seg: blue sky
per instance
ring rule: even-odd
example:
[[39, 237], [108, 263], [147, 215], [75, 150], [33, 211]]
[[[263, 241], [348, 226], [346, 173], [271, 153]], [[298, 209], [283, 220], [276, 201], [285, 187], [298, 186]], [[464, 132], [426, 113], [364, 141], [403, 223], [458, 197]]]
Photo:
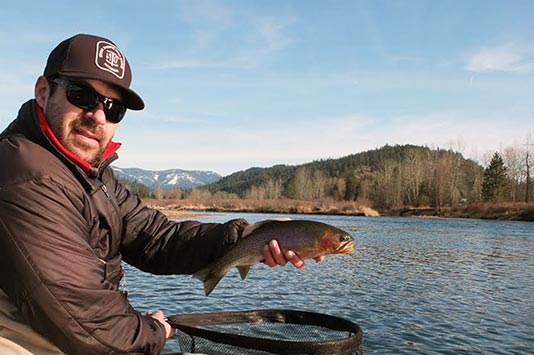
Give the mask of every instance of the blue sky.
[[507, 146], [524, 143], [528, 134], [534, 136], [534, 1], [447, 0], [337, 1], [219, 1], [197, 0], [175, 1], [20, 1], [3, 3], [0, 15], [0, 124], [3, 128], [14, 118], [21, 104], [32, 97], [35, 80], [42, 71], [49, 53], [60, 41], [77, 33], [91, 33], [110, 38], [124, 51], [133, 69], [133, 87], [146, 101], [146, 109], [140, 112], [129, 112], [117, 131], [116, 140], [123, 143], [116, 166], [158, 170], [178, 168], [190, 170], [211, 170], [224, 175], [255, 166], [265, 167], [277, 164], [297, 164], [319, 159], [336, 158], [389, 144], [413, 144], [460, 150], [464, 155], [483, 162], [486, 156]]

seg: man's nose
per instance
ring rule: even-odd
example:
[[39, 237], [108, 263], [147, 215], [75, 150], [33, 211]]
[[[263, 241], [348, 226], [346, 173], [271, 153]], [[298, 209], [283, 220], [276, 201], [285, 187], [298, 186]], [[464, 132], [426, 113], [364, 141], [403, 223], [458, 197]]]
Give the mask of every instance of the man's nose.
[[106, 117], [103, 104], [99, 102], [96, 107], [92, 110], [91, 111], [87, 111], [86, 117], [91, 118], [98, 125], [102, 125], [106, 123]]

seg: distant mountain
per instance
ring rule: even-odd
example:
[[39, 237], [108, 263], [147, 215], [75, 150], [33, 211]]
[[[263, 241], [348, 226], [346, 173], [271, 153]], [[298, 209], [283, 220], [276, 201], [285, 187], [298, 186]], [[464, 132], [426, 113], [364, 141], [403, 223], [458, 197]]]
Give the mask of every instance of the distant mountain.
[[174, 169], [159, 171], [145, 170], [137, 168], [122, 168], [113, 166], [116, 178], [137, 182], [150, 188], [155, 189], [159, 188], [163, 189], [186, 188], [192, 188], [216, 182], [220, 180], [222, 176], [214, 172], [208, 171], [189, 171], [178, 169]]

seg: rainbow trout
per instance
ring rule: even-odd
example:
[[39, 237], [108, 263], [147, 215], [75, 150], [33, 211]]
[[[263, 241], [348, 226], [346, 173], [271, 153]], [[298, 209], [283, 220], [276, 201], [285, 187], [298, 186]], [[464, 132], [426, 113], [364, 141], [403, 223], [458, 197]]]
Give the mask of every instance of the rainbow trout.
[[281, 249], [284, 253], [288, 250], [292, 250], [302, 259], [307, 259], [329, 254], [351, 253], [355, 247], [353, 238], [347, 232], [335, 227], [321, 222], [301, 220], [266, 220], [248, 226], [243, 233], [244, 237], [237, 242], [224, 254], [205, 268], [197, 272], [192, 276], [204, 282], [205, 295], [209, 295], [230, 269], [235, 266], [239, 271], [241, 278], [245, 279], [251, 266], [264, 260], [263, 253], [264, 246], [274, 239], [278, 241]]

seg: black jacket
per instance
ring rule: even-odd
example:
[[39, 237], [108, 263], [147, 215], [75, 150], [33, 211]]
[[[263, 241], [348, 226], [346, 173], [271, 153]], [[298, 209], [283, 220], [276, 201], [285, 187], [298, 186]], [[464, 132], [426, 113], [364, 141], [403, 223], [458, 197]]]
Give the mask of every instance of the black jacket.
[[145, 271], [158, 274], [192, 274], [221, 254], [226, 246], [237, 240], [246, 222], [236, 219], [225, 224], [201, 223], [192, 221], [172, 222], [158, 211], [145, 207], [140, 200], [116, 180], [109, 164], [118, 156], [114, 153], [87, 173], [63, 155], [48, 139], [39, 123], [36, 102], [32, 99], [22, 106], [18, 116], [0, 136], [0, 286], [21, 312], [29, 324], [68, 354], [158, 354], [165, 343], [164, 329], [160, 323], [135, 311], [118, 288], [121, 259]]

